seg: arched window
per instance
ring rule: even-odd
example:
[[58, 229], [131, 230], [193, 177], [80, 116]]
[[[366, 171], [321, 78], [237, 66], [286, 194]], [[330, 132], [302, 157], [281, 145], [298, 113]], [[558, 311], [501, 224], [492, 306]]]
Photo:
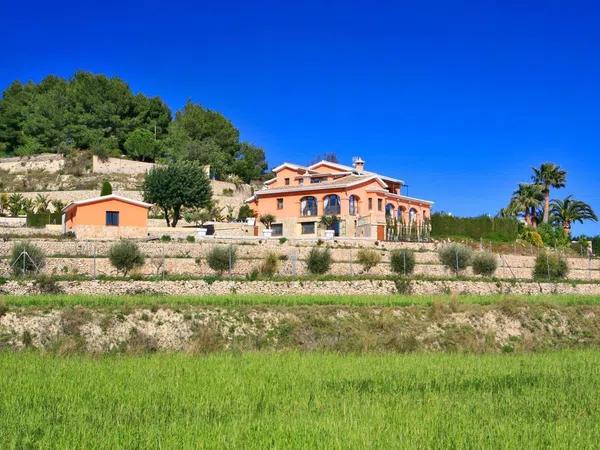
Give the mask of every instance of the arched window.
[[399, 206], [397, 209], [397, 218], [398, 222], [403, 223], [405, 219], [404, 216], [405, 209], [403, 206]]
[[301, 211], [301, 216], [317, 216], [318, 212], [317, 201], [315, 197], [311, 196], [301, 197], [300, 203]]
[[385, 213], [386, 217], [391, 218], [395, 217], [394, 216], [394, 207], [392, 204], [388, 203], [385, 208]]
[[324, 199], [324, 214], [329, 215], [335, 215], [341, 213], [341, 205], [340, 198], [337, 194], [327, 195]]
[[415, 208], [411, 208], [409, 211], [409, 223], [413, 223], [416, 222], [417, 218], [417, 211]]
[[359, 211], [358, 210], [358, 197], [355, 195], [350, 195], [349, 198], [349, 215], [358, 215]]

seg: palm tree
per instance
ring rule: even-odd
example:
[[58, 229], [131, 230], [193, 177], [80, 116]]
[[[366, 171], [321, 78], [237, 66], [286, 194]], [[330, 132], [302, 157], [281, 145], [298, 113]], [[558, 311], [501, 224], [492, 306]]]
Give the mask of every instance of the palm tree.
[[584, 220], [598, 221], [598, 218], [590, 206], [585, 202], [574, 199], [569, 195], [563, 200], [552, 200], [551, 205], [551, 213], [554, 220], [562, 226], [565, 233], [570, 236], [571, 232], [571, 223], [576, 222], [583, 223]]
[[544, 196], [544, 204], [543, 223], [548, 223], [550, 210], [550, 188], [560, 188], [565, 187], [567, 173], [554, 163], [544, 163], [538, 168], [533, 168], [534, 173], [532, 177], [534, 183], [540, 185], [542, 188], [542, 192]]
[[536, 184], [524, 183], [520, 183], [518, 189], [514, 192], [510, 203], [506, 211], [511, 214], [515, 215], [521, 213], [524, 215], [525, 223], [530, 226], [536, 228], [535, 214], [536, 210], [541, 204], [544, 199], [541, 186]]
[[35, 204], [36, 212], [39, 213], [47, 213], [50, 202], [49, 198], [45, 195], [41, 194], [37, 194], [36, 198], [35, 199]]

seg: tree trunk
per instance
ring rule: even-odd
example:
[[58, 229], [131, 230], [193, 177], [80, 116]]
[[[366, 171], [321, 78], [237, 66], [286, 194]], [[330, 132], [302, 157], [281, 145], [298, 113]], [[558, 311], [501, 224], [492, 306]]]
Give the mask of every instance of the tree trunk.
[[525, 222], [527, 226], [531, 226], [531, 222], [530, 218], [529, 209], [526, 209], [525, 214]]
[[530, 216], [531, 224], [532, 228], [537, 229], [537, 225], [536, 218], [535, 209], [533, 206], [531, 209]]
[[170, 221], [169, 217], [168, 210], [167, 208], [163, 208], [163, 213], [164, 211], [165, 218], [167, 225], [167, 227], [170, 227]]
[[549, 219], [549, 212], [550, 194], [549, 190], [545, 190], [544, 193], [544, 206], [543, 219], [543, 223], [548, 223]]
[[566, 235], [569, 236], [571, 235], [571, 226], [570, 222], [565, 222], [563, 225], [563, 230]]
[[172, 227], [175, 228], [177, 224], [180, 217], [180, 206], [177, 206], [173, 208], [173, 212]]

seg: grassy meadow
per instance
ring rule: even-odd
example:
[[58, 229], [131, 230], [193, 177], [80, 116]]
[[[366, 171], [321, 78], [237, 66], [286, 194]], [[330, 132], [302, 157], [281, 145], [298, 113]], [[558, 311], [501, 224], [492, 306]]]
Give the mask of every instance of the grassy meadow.
[[33, 352], [0, 353], [0, 447], [5, 448], [268, 448], [594, 448], [600, 439], [600, 350], [511, 355], [416, 354], [400, 356], [388, 354], [344, 355], [329, 353], [273, 353], [217, 354], [201, 357], [178, 354], [160, 354], [141, 356], [55, 357]]

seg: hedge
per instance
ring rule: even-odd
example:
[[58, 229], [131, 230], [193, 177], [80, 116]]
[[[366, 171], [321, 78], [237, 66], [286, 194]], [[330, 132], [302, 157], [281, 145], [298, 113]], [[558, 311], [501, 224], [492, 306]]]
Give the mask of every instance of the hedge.
[[483, 239], [500, 242], [513, 242], [518, 238], [519, 224], [517, 220], [510, 218], [493, 218], [488, 216], [470, 217], [457, 217], [438, 213], [431, 215], [431, 236], [435, 238], [465, 237], [477, 240]]
[[54, 213], [28, 213], [27, 216], [26, 223], [28, 227], [42, 228], [49, 224], [56, 224], [60, 225], [62, 222], [62, 212], [56, 212]]

